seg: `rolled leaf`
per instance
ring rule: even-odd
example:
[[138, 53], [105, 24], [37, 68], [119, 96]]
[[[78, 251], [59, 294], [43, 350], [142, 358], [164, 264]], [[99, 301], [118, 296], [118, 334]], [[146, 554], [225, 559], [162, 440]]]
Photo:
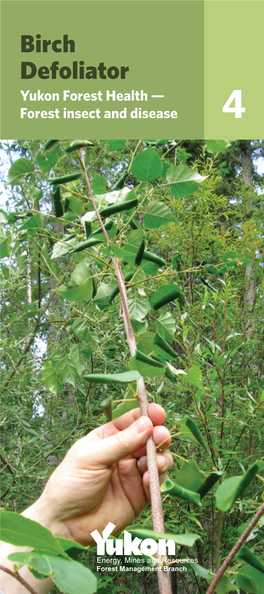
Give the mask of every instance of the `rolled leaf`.
[[47, 182], [53, 185], [65, 184], [71, 181], [73, 181], [79, 179], [81, 179], [80, 178], [82, 174], [80, 172], [76, 172], [74, 173], [56, 178], [49, 178]]
[[59, 141], [60, 140], [51, 139], [49, 140], [47, 140], [43, 146], [43, 149], [47, 151], [51, 150]]
[[65, 150], [66, 153], [70, 153], [81, 149], [82, 148], [88, 148], [92, 146], [96, 146], [91, 142], [87, 140], [74, 140]]
[[112, 186], [111, 191], [116, 191], [122, 189], [124, 186], [125, 180], [127, 179], [128, 175], [128, 171], [125, 171], [117, 181], [113, 187]]
[[177, 298], [182, 300], [183, 294], [180, 288], [177, 284], [168, 284], [162, 286], [156, 291], [155, 291], [150, 300], [150, 305], [155, 311], [159, 309], [163, 306]]
[[162, 337], [157, 333], [154, 338], [153, 343], [157, 345], [158, 346], [169, 355], [174, 358], [176, 357], [176, 353], [175, 352], [170, 346], [164, 338]]
[[161, 486], [161, 492], [164, 494], [168, 493], [175, 496], [195, 504], [196, 505], [201, 506], [201, 499], [199, 494], [195, 492], [186, 489], [170, 479], [167, 479]]
[[74, 253], [79, 252], [91, 247], [102, 243], [102, 241], [103, 240], [91, 237], [90, 238], [83, 242], [81, 242], [74, 247], [71, 251], [71, 253]]
[[259, 571], [264, 574], [264, 565], [260, 560], [247, 546], [243, 546], [240, 550], [238, 554], [238, 557]]
[[200, 536], [196, 534], [176, 534], [164, 533], [156, 532], [143, 526], [138, 525], [127, 526], [126, 531], [130, 532], [133, 535], [143, 539], [151, 538], [156, 541], [160, 539], [172, 540], [178, 545], [183, 546], [187, 546], [191, 547]]
[[131, 209], [138, 205], [138, 200], [139, 199], [135, 198], [133, 199], [118, 203], [107, 207], [103, 209], [100, 213], [101, 218], [105, 218], [114, 214]]
[[116, 374], [92, 374], [84, 376], [84, 380], [90, 383], [125, 383], [129, 383], [136, 380], [139, 380], [142, 376], [135, 370], [125, 372]]
[[208, 454], [209, 451], [207, 445], [199, 429], [193, 420], [187, 416], [183, 417], [180, 421], [177, 422], [182, 426], [186, 426], [189, 430], [195, 439]]

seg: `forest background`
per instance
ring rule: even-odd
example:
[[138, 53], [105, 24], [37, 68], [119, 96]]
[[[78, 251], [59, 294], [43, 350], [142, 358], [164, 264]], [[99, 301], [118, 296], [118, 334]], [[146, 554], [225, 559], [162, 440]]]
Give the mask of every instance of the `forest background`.
[[[39, 496], [48, 478], [73, 442], [100, 424], [138, 405], [135, 383], [94, 383], [83, 378], [89, 374], [115, 374], [135, 370], [145, 377], [149, 400], [163, 404], [167, 414], [167, 425], [172, 433], [172, 452], [175, 464], [163, 493], [166, 533], [177, 535], [195, 534], [195, 538], [178, 549], [178, 557], [190, 556], [198, 561], [186, 574], [172, 574], [174, 592], [204, 593], [214, 574], [263, 502], [263, 317], [263, 177], [257, 173], [256, 160], [264, 154], [264, 141], [93, 141], [85, 146], [85, 162], [97, 205], [109, 227], [110, 244], [106, 245], [91, 203], [77, 153], [69, 148], [70, 140], [46, 145], [42, 142], [18, 140], [1, 144], [3, 171], [9, 161], [9, 174], [1, 174], [7, 198], [1, 211], [2, 365], [1, 478], [1, 504], [3, 510], [20, 512]], [[263, 518], [248, 538], [243, 557], [234, 559], [216, 591], [220, 594], [232, 591], [263, 593]], [[130, 314], [137, 343], [137, 354], [130, 362], [120, 309], [120, 298], [111, 262], [111, 254], [120, 259], [126, 280]], [[123, 592], [131, 592], [131, 575], [106, 575], [97, 573], [99, 592]], [[156, 583], [154, 575], [133, 575], [133, 586], [139, 592], [155, 592]], [[151, 529], [151, 513], [149, 507], [139, 520], [142, 526]], [[94, 554], [81, 552], [82, 563], [93, 569]], [[54, 178], [80, 172], [78, 179], [54, 183]], [[219, 486], [232, 477], [238, 478], [232, 485]], [[202, 492], [201, 486], [209, 476], [210, 487]], [[253, 563], [248, 549], [261, 565]], [[199, 494], [200, 501], [187, 494]], [[174, 491], [175, 483], [184, 490]]]

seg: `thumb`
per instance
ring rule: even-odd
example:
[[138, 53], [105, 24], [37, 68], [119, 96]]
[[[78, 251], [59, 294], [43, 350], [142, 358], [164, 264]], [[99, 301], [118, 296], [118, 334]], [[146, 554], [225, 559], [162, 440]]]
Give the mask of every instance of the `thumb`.
[[153, 427], [151, 420], [146, 416], [141, 416], [140, 418], [126, 429], [93, 444], [92, 458], [93, 462], [99, 465], [108, 466], [143, 448], [150, 434], [152, 433]]

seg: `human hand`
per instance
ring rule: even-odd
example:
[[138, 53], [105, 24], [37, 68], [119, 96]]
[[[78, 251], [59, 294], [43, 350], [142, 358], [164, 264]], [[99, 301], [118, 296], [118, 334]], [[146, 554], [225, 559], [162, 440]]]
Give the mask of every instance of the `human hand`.
[[[170, 445], [170, 435], [168, 429], [162, 425], [165, 419], [165, 411], [158, 405], [153, 403], [148, 406], [149, 417], [141, 416], [139, 409], [135, 409], [116, 419], [92, 431], [86, 436], [77, 441], [70, 449], [64, 459], [51, 476], [41, 496], [34, 506], [33, 518], [31, 508], [22, 514], [36, 520], [48, 527], [55, 535], [73, 539], [85, 545], [95, 544], [90, 534], [95, 529], [102, 531], [110, 520], [115, 524], [117, 534], [133, 521], [146, 505], [150, 498], [145, 445], [148, 437], [152, 433], [155, 444], [164, 450]], [[164, 451], [156, 454], [161, 483], [166, 477], [166, 471], [172, 467], [172, 456]]]

